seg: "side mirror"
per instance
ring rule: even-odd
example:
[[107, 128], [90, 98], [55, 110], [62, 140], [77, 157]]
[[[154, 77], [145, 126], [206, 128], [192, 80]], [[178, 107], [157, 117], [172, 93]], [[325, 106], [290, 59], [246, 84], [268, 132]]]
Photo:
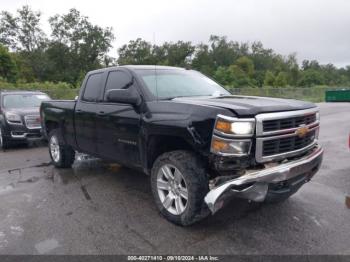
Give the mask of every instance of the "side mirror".
[[136, 106], [139, 106], [141, 103], [141, 98], [139, 94], [131, 89], [112, 89], [107, 92], [107, 101], [110, 102], [120, 103], [129, 104]]

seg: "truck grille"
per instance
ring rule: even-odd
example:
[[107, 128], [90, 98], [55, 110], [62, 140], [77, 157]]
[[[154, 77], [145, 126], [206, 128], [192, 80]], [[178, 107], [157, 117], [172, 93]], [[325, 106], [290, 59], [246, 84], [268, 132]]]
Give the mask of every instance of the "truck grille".
[[318, 112], [317, 108], [312, 108], [312, 109], [293, 111], [274, 113], [261, 114], [256, 116], [256, 161], [260, 163], [271, 161], [282, 160], [286, 158], [300, 155], [316, 145], [318, 137], [319, 127], [319, 121], [317, 116]]
[[26, 127], [29, 129], [36, 129], [41, 128], [41, 123], [40, 116], [38, 115], [28, 115], [24, 117]]
[[308, 125], [315, 122], [316, 120], [316, 113], [304, 116], [295, 117], [284, 119], [280, 119], [263, 121], [263, 131], [266, 132], [281, 130], [286, 129], [294, 128], [298, 127], [302, 125]]
[[280, 138], [269, 140], [264, 141], [263, 144], [263, 157], [265, 156], [269, 156], [288, 152], [302, 149], [302, 148], [306, 147], [314, 142], [316, 135], [316, 131], [314, 130], [310, 132], [304, 137], [302, 138], [298, 137], [300, 136], [295, 136]]

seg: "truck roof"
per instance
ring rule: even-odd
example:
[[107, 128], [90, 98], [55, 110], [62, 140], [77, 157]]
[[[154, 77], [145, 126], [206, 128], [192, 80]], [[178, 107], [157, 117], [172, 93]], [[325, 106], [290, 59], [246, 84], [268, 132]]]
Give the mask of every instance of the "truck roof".
[[168, 66], [154, 65], [122, 65], [124, 66], [119, 66], [122, 67], [132, 69], [146, 69], [144, 70], [150, 69], [154, 70], [156, 67], [157, 71], [159, 68], [160, 70], [165, 69], [183, 70], [187, 70], [186, 69], [179, 67]]
[[132, 70], [137, 70], [135, 69], [142, 70], [156, 70], [154, 69], [161, 70], [186, 70], [185, 68], [168, 66], [156, 65], [124, 65], [120, 66], [115, 66], [99, 69], [88, 72], [88, 74], [93, 73], [101, 72], [115, 68], [115, 69], [122, 68], [126, 68]]

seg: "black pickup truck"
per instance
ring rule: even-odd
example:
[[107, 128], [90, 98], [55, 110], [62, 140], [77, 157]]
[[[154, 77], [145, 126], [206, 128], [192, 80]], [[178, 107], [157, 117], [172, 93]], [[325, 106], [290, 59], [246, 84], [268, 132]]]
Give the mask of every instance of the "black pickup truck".
[[179, 68], [158, 66], [120, 66], [93, 71], [88, 73], [83, 82], [78, 99], [74, 101], [50, 101], [42, 103], [41, 110], [42, 125], [49, 142], [49, 150], [54, 166], [61, 168], [71, 167], [74, 161], [76, 151], [82, 152], [140, 170], [150, 176], [151, 186], [156, 204], [161, 213], [171, 222], [181, 225], [189, 225], [217, 211], [232, 197], [238, 197], [258, 202], [279, 202], [285, 200], [294, 193], [318, 171], [322, 161], [323, 149], [318, 145], [319, 119], [318, 109], [314, 104], [295, 100], [258, 97], [234, 96], [215, 82], [196, 71]]

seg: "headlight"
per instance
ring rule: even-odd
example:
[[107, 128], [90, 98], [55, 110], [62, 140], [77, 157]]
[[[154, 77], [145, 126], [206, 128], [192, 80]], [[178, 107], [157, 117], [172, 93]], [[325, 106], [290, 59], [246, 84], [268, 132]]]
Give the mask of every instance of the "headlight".
[[318, 111], [316, 114], [316, 120], [319, 121], [320, 119], [320, 113]]
[[8, 123], [13, 124], [22, 124], [22, 121], [20, 116], [16, 114], [12, 113], [5, 113], [6, 119]]
[[221, 134], [238, 137], [248, 137], [253, 136], [255, 127], [255, 119], [242, 119], [229, 117], [221, 115], [218, 115], [215, 125], [215, 131], [216, 131], [220, 134]]
[[228, 155], [233, 156], [241, 156], [248, 155], [250, 152], [251, 144], [251, 140], [236, 140], [226, 139], [220, 138], [216, 136], [213, 136], [211, 146], [211, 152], [215, 154], [226, 156]]

